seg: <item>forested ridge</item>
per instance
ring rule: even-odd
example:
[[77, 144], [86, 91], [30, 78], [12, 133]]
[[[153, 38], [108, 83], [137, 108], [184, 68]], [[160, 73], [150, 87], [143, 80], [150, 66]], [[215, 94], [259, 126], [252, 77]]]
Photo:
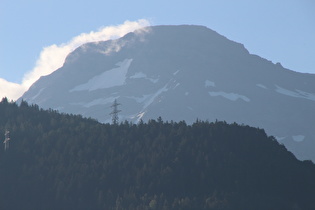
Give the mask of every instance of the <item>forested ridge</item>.
[[135, 124], [128, 122], [116, 124], [102, 124], [92, 119], [86, 119], [80, 116], [60, 113], [52, 110], [43, 110], [35, 105], [28, 105], [25, 101], [18, 105], [3, 99], [0, 103], [0, 135], [3, 142], [5, 129], [10, 131], [10, 146], [8, 150], [0, 149], [0, 209], [47, 210], [64, 209], [68, 210], [89, 209], [93, 210], [152, 209], [290, 209], [315, 209], [315, 165], [310, 161], [299, 161], [271, 136], [267, 136], [264, 130], [234, 123], [230, 124], [221, 121], [211, 122], [197, 121], [190, 126], [183, 122], [164, 122], [161, 118]]

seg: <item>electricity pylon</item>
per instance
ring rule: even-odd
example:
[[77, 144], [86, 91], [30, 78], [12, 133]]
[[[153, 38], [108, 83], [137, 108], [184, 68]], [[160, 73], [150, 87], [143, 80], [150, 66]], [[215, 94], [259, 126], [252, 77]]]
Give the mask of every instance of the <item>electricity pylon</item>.
[[116, 102], [118, 101], [115, 99], [113, 104], [111, 106], [113, 109], [113, 111], [109, 114], [112, 115], [112, 123], [114, 124], [118, 124], [119, 119], [118, 114], [118, 113], [122, 111], [120, 110], [118, 110], [118, 106], [122, 104]]
[[10, 133], [7, 129], [5, 132], [5, 139], [3, 143], [4, 143], [4, 150], [7, 151], [5, 150], [9, 149], [9, 145], [10, 137], [9, 135]]

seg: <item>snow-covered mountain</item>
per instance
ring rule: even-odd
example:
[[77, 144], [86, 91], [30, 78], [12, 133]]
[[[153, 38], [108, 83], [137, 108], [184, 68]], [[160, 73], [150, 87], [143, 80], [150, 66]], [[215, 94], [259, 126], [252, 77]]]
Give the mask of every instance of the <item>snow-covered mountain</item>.
[[191, 123], [197, 119], [213, 121], [217, 119], [232, 122], [242, 123], [257, 127], [264, 128], [269, 135], [273, 135], [300, 159], [312, 159], [315, 163], [315, 75], [299, 73], [283, 68], [280, 63], [275, 64], [256, 55], [249, 54], [242, 44], [231, 41], [206, 27], [182, 25], [183, 26], [154, 26], [130, 33], [119, 39], [110, 41], [85, 44], [68, 55], [63, 66], [52, 74], [41, 78], [20, 98], [30, 103], [35, 103], [44, 108], [56, 109], [62, 112], [72, 113], [94, 118], [102, 122], [110, 122], [111, 105], [116, 98], [121, 105], [120, 120], [126, 120], [136, 122], [140, 120], [155, 119], [161, 116], [163, 120], [185, 121]]

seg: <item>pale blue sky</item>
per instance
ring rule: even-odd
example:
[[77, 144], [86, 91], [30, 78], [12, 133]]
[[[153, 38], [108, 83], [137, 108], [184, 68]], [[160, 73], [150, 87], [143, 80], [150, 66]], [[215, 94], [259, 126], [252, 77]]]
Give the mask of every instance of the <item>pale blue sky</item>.
[[148, 19], [152, 25], [167, 25], [190, 24], [203, 25], [214, 30], [232, 40], [244, 44], [250, 53], [256, 54], [275, 63], [279, 62], [285, 67], [295, 71], [315, 73], [315, 1], [311, 0], [212, 0], [204, 0], [184, 1], [174, 0], [170, 1], [162, 0], [157, 1], [143, 0], [124, 1], [118, 0], [112, 1], [94, 0], [0, 0], [0, 78], [16, 83], [21, 83], [24, 74], [33, 69], [43, 48], [49, 45], [66, 43], [79, 34], [97, 30], [103, 26], [123, 24], [126, 20], [135, 21], [139, 19]]

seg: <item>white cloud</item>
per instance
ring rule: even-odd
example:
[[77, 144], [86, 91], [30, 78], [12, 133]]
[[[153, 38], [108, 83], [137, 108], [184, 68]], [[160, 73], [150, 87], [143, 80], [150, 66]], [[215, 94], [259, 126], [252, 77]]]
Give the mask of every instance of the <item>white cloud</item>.
[[[122, 24], [117, 26], [109, 26], [101, 28], [95, 32], [93, 31], [89, 33], [83, 33], [78, 36], [74, 37], [70, 42], [57, 45], [52, 45], [44, 48], [40, 54], [39, 58], [36, 63], [35, 67], [29, 72], [25, 74], [23, 79], [22, 84], [12, 83], [0, 78], [0, 96], [1, 98], [6, 96], [10, 99], [15, 100], [19, 98], [32, 84], [42, 76], [50, 74], [62, 66], [64, 62], [67, 55], [75, 49], [81, 45], [90, 42], [94, 42], [103, 41], [111, 39], [116, 39], [123, 36], [128, 33], [133, 31], [144, 27], [150, 25], [148, 20], [143, 19], [136, 21], [126, 21]], [[115, 51], [121, 49], [117, 45], [114, 49]]]
[[6, 97], [11, 100], [14, 100], [18, 98], [23, 94], [26, 89], [23, 85], [15, 83], [9, 82], [1, 78], [0, 79], [0, 96], [1, 98]]

